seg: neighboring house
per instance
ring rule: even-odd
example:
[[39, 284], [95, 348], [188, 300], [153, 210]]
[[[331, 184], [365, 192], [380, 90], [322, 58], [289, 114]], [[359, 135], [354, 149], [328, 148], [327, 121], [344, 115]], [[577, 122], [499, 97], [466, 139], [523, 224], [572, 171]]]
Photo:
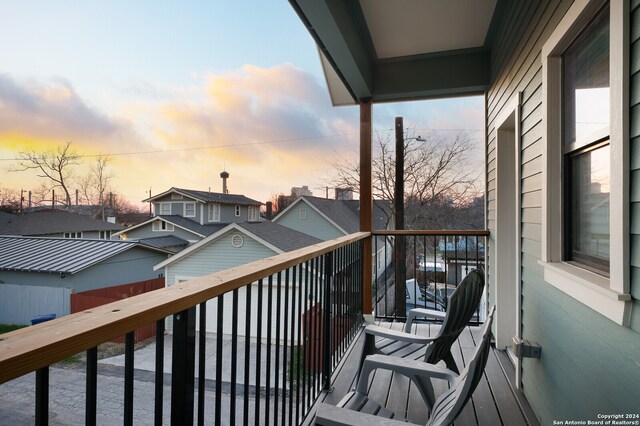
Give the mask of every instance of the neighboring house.
[[80, 238], [109, 239], [124, 228], [120, 225], [92, 218], [88, 216], [59, 210], [53, 211], [42, 211], [7, 217], [0, 217], [0, 235], [33, 236], [70, 238]]
[[[171, 257], [157, 264], [154, 269], [158, 271], [164, 271], [167, 287], [188, 280], [298, 249], [321, 242], [319, 239], [269, 221], [262, 222], [237, 222], [229, 224]], [[213, 300], [207, 304], [207, 331], [214, 332], [217, 316], [217, 302]], [[241, 323], [238, 328], [240, 335], [244, 333], [246, 290], [240, 290], [239, 295], [238, 319]], [[225, 311], [224, 332], [231, 333], [232, 315], [231, 311]], [[258, 300], [258, 283], [252, 283], [252, 300]], [[291, 281], [289, 294], [294, 294], [300, 288]], [[271, 314], [274, 321], [279, 312], [274, 309]], [[263, 286], [263, 297], [267, 297], [267, 291]], [[166, 326], [171, 327], [170, 321]], [[252, 330], [257, 330], [255, 325]]]
[[10, 323], [23, 323], [33, 314], [55, 313], [59, 316], [70, 314], [69, 293], [112, 287], [157, 278], [159, 274], [153, 270], [153, 266], [167, 257], [167, 251], [126, 241], [7, 236], [0, 236], [0, 304], [2, 308], [1, 319]]
[[260, 221], [260, 202], [241, 195], [224, 193], [218, 193], [177, 188], [172, 188], [167, 191], [145, 200], [154, 206], [154, 216], [150, 219], [114, 234], [114, 237], [129, 240], [142, 240], [162, 236], [173, 236], [192, 243], [196, 242], [216, 232], [223, 227], [230, 223], [247, 221], [252, 222]]
[[440, 259], [446, 263], [446, 283], [456, 285], [472, 270], [478, 268], [484, 268], [485, 251], [484, 244], [478, 241], [477, 237], [473, 236], [461, 237], [456, 241], [447, 241], [441, 240], [439, 243]]
[[[273, 219], [274, 222], [325, 241], [333, 239], [359, 231], [359, 200], [343, 199], [331, 199], [308, 196], [301, 196]], [[373, 275], [379, 277], [392, 262], [392, 243], [383, 237], [379, 237], [374, 240], [373, 249], [376, 253], [373, 265]], [[384, 230], [391, 229], [394, 221], [391, 217], [391, 206], [389, 202], [381, 200], [374, 200], [372, 212], [372, 222], [374, 230]], [[343, 194], [336, 191], [336, 195]]]
[[360, 104], [362, 164], [370, 165], [371, 103], [479, 95], [484, 96], [485, 119], [482, 133], [485, 141], [486, 225], [489, 231], [486, 264], [490, 303], [496, 303], [495, 338], [498, 349], [510, 347], [514, 336], [542, 345], [541, 358], [514, 359], [516, 386], [523, 391], [541, 423], [601, 421], [605, 412], [637, 415], [640, 398], [640, 372], [638, 356], [640, 345], [640, 28], [640, 2], [636, 0], [564, 0], [465, 2], [340, 2], [290, 0], [318, 44], [333, 105]]

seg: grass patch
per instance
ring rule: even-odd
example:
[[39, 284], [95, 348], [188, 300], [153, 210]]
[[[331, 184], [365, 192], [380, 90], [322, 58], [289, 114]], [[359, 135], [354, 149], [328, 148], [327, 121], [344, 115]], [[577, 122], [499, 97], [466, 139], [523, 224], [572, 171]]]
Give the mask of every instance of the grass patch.
[[0, 324], [0, 334], [8, 333], [9, 332], [26, 327], [28, 326], [26, 325], [4, 324]]

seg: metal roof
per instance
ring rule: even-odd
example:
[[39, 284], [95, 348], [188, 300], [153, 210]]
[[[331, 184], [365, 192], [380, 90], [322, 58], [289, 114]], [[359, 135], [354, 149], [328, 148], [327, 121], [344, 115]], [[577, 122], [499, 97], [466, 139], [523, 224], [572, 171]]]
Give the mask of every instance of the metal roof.
[[0, 270], [74, 274], [88, 267], [135, 247], [140, 247], [149, 250], [166, 252], [167, 251], [144, 246], [132, 241], [54, 238], [34, 237], [0, 236]]

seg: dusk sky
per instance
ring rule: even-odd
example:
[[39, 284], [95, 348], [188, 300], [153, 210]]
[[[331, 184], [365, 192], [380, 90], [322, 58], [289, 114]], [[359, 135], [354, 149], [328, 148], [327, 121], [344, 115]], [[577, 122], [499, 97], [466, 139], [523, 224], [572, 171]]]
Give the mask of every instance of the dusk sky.
[[[289, 193], [291, 186], [308, 185], [315, 195], [322, 196], [335, 163], [344, 158], [358, 158], [358, 107], [332, 108], [314, 42], [286, 0], [193, 2], [56, 1], [4, 0], [0, 23], [0, 187], [30, 190], [40, 186], [34, 174], [9, 172], [19, 151], [55, 149], [69, 140], [86, 165], [95, 159], [92, 155], [109, 154], [114, 189], [136, 203], [146, 198], [150, 186], [154, 195], [173, 186], [203, 190], [221, 191], [220, 173], [224, 168], [230, 173], [229, 190], [266, 202], [273, 193]], [[448, 135], [461, 129], [477, 140], [478, 159], [482, 157], [483, 100], [479, 97], [373, 106], [374, 133], [392, 138], [394, 116], [404, 116], [405, 125], [424, 137]]]

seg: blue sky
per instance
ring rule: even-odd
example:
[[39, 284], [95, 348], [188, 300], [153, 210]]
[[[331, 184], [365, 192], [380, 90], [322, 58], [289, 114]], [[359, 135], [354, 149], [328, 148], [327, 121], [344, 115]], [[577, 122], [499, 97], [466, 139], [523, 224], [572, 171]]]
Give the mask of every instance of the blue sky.
[[[172, 186], [220, 190], [218, 174], [225, 167], [231, 173], [230, 190], [264, 201], [273, 193], [288, 192], [291, 186], [309, 185], [319, 196], [336, 160], [357, 155], [358, 107], [331, 107], [314, 42], [287, 1], [128, 2], [68, 1], [4, 1], [0, 22], [0, 155], [0, 186], [26, 190], [39, 185], [35, 176], [10, 172], [11, 160], [19, 151], [52, 149], [68, 140], [81, 155], [110, 154], [114, 189], [136, 202], [144, 198], [150, 185], [156, 194]], [[394, 116], [404, 115], [406, 127], [418, 127], [417, 133], [448, 132], [453, 128], [474, 129], [479, 139], [483, 123], [481, 98], [374, 105], [374, 127], [381, 133], [392, 129]], [[116, 155], [137, 152], [148, 154]]]

